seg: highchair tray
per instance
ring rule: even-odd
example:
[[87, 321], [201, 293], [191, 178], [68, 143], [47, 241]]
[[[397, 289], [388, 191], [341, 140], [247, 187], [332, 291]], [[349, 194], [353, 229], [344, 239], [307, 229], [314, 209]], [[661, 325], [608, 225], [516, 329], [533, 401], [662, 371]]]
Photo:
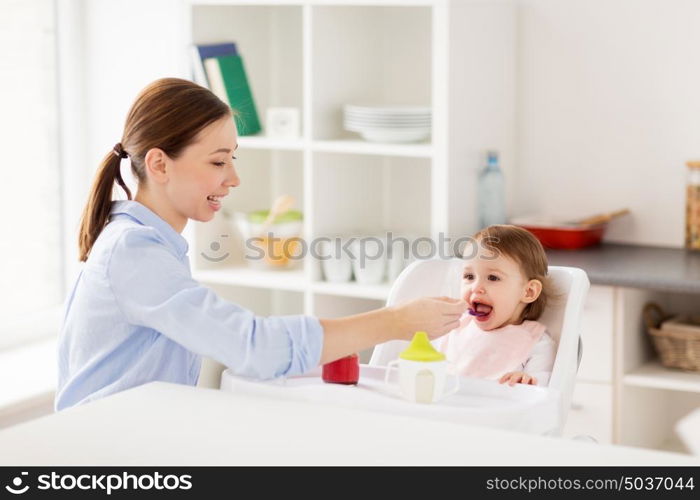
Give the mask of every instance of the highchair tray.
[[301, 376], [261, 381], [235, 376], [229, 369], [223, 372], [221, 380], [221, 390], [291, 400], [340, 405], [346, 407], [460, 423], [486, 426], [539, 434], [546, 434], [557, 429], [559, 412], [559, 397], [557, 392], [546, 388], [520, 384], [514, 386], [502, 385], [494, 381], [461, 377], [459, 391], [435, 403], [425, 404], [406, 401], [399, 395], [397, 370], [391, 370], [388, 384], [384, 383], [385, 367], [361, 365], [358, 385], [345, 385], [326, 383], [322, 380], [320, 367]]

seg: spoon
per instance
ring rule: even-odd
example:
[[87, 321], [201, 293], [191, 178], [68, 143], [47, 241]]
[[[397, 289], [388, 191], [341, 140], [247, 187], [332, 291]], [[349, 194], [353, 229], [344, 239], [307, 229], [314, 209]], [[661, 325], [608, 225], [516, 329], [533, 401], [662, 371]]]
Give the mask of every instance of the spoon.
[[629, 209], [622, 209], [616, 211], [605, 213], [599, 214], [576, 220], [568, 221], [567, 220], [567, 224], [571, 225], [582, 226], [594, 225], [604, 223], [609, 221], [614, 218], [629, 214], [630, 213]]
[[261, 227], [260, 232], [264, 233], [267, 229], [274, 221], [278, 216], [290, 210], [296, 200], [290, 195], [281, 195], [275, 199], [267, 217]]
[[483, 312], [479, 312], [474, 309], [470, 309], [472, 308], [468, 309], [468, 313], [473, 316], [482, 317], [487, 315], [490, 313]]

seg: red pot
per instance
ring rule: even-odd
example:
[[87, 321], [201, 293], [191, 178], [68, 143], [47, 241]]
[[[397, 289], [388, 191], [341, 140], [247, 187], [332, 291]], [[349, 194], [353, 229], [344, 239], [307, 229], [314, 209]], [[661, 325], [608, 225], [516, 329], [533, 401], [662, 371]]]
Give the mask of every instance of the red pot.
[[354, 354], [323, 365], [322, 370], [322, 378], [324, 382], [350, 385], [358, 383], [360, 370], [359, 361], [359, 356]]
[[606, 229], [607, 223], [590, 226], [575, 227], [571, 226], [551, 226], [529, 223], [514, 223], [514, 224], [527, 230], [534, 234], [539, 240], [545, 248], [556, 249], [565, 249], [572, 250], [600, 244]]

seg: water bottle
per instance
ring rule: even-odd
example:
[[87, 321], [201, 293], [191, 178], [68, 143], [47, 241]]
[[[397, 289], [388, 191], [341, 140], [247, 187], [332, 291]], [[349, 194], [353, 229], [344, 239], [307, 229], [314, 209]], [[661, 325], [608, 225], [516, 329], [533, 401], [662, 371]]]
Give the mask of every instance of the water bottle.
[[494, 224], [506, 224], [505, 195], [504, 177], [503, 173], [499, 166], [497, 151], [488, 151], [486, 165], [479, 175], [478, 182], [478, 191], [477, 195], [478, 205], [478, 222], [481, 229]]

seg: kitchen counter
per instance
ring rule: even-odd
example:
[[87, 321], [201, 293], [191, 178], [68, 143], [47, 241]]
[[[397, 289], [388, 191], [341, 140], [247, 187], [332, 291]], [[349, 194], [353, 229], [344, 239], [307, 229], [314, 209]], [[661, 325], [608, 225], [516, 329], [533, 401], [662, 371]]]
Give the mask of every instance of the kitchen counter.
[[700, 457], [552, 438], [414, 417], [400, 416], [315, 403], [291, 401], [155, 382], [84, 405], [0, 431], [0, 465], [313, 465], [377, 465], [381, 464], [412, 465], [431, 464], [464, 465], [700, 465]]
[[700, 294], [700, 252], [694, 252], [683, 249], [639, 246], [616, 244], [603, 244], [598, 246], [573, 251], [559, 250], [547, 250], [549, 265], [570, 266], [579, 267], [586, 271], [592, 284], [647, 289], [669, 292]]

